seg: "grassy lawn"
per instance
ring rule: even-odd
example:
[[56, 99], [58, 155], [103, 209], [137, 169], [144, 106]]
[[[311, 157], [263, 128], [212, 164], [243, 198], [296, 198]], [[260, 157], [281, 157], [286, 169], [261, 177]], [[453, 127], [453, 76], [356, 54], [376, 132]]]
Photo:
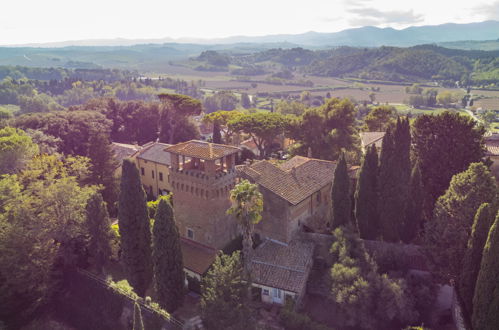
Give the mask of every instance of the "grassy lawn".
[[439, 114], [445, 111], [457, 112], [461, 114], [466, 116], [470, 116], [464, 109], [444, 108], [441, 107], [437, 108], [423, 109], [411, 108], [410, 106], [403, 104], [390, 104], [396, 108], [398, 114], [403, 115], [408, 115], [406, 114], [410, 113], [413, 115], [429, 114], [436, 115], [434, 114]]

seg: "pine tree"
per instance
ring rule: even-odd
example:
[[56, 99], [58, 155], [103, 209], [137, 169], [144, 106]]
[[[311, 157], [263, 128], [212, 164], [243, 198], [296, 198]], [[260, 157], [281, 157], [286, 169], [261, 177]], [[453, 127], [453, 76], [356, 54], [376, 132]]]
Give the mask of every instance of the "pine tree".
[[489, 231], [494, 219], [495, 214], [493, 206], [489, 203], [484, 203], [479, 208], [475, 216], [472, 231], [464, 257], [463, 262], [462, 271], [459, 278], [459, 284], [458, 289], [461, 300], [468, 315], [470, 315], [473, 310], [473, 297], [477, 278], [480, 268], [482, 257], [482, 255]]
[[473, 301], [473, 308], [472, 321], [473, 329], [480, 330], [495, 330], [499, 328], [499, 249], [499, 214], [498, 214], [489, 232], [487, 240], [484, 249], [481, 263], [476, 285]]
[[418, 234], [421, 228], [423, 221], [423, 211], [424, 193], [424, 189], [422, 185], [420, 168], [418, 162], [413, 168], [411, 175], [410, 185], [409, 198], [407, 206], [407, 212], [406, 221], [404, 224], [403, 229], [401, 233], [401, 239], [406, 243], [410, 243]]
[[101, 185], [105, 188], [102, 191], [102, 196], [107, 205], [108, 208], [112, 214], [116, 215], [116, 204], [118, 192], [118, 187], [115, 175], [115, 170], [119, 165], [115, 158], [108, 139], [104, 133], [100, 132], [94, 132], [91, 136], [89, 142], [90, 146], [88, 154], [91, 161], [91, 183]]
[[174, 214], [170, 202], [163, 198], [159, 200], [158, 208], [155, 217], [153, 232], [153, 253], [152, 257], [154, 274], [154, 285], [157, 296], [157, 300], [160, 305], [169, 312], [173, 312], [182, 305], [184, 293], [184, 277], [182, 252], [180, 246], [180, 239], [177, 227], [175, 223]]
[[121, 240], [121, 255], [128, 281], [134, 289], [140, 296], [144, 296], [146, 291], [150, 284], [152, 275], [151, 256], [151, 235], [150, 226], [146, 201], [146, 195], [141, 184], [138, 170], [134, 162], [130, 159], [125, 159], [122, 168], [122, 173], [118, 215], [119, 219], [119, 229]]
[[332, 188], [332, 227], [336, 228], [341, 225], [345, 225], [351, 222], [351, 210], [350, 187], [350, 183], [345, 156], [344, 154], [341, 154], [340, 158], [335, 170]]
[[213, 124], [213, 143], [221, 144], [222, 143], [222, 139], [220, 129], [220, 124], [216, 120]]
[[361, 165], [355, 195], [355, 215], [359, 232], [361, 238], [366, 239], [376, 239], [378, 235], [379, 222], [378, 211], [378, 156], [375, 144], [367, 150]]
[[141, 309], [138, 303], [136, 301], [134, 304], [133, 324], [133, 330], [144, 330], [144, 326], [141, 311]]
[[86, 212], [86, 224], [89, 235], [88, 253], [93, 257], [95, 265], [99, 273], [103, 273], [103, 268], [111, 255], [112, 251], [111, 246], [111, 240], [113, 236], [111, 229], [111, 226], [108, 213], [104, 202], [100, 193], [96, 191], [90, 198], [87, 203]]

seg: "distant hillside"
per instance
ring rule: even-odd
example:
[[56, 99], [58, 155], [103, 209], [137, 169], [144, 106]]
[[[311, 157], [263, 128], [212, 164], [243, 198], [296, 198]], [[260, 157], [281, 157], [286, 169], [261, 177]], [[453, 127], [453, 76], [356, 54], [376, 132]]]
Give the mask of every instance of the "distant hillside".
[[499, 39], [495, 40], [483, 40], [485, 41], [470, 40], [458, 41], [437, 43], [437, 45], [442, 47], [455, 49], [472, 50], [485, 50], [483, 51], [499, 50]]
[[309, 48], [329, 48], [335, 46], [371, 47], [390, 46], [407, 47], [422, 44], [428, 44], [469, 40], [475, 41], [490, 40], [497, 40], [499, 36], [499, 21], [487, 21], [478, 23], [458, 24], [450, 23], [431, 26], [414, 26], [399, 30], [391, 28], [381, 28], [369, 26], [344, 30], [332, 33], [309, 32], [300, 34], [291, 34], [256, 36], [235, 36], [226, 38], [210, 39], [186, 38], [174, 39], [170, 38], [152, 39], [121, 39], [85, 40], [25, 45], [23, 46], [44, 47], [91, 46], [129, 46], [141, 44], [171, 44], [225, 45], [243, 43], [260, 44], [275, 43], [288, 43]]
[[343, 77], [400, 82], [429, 81], [437, 81], [445, 85], [453, 86], [456, 81], [460, 81], [465, 85], [470, 78], [474, 84], [481, 85], [497, 84], [499, 80], [499, 51], [462, 50], [445, 48], [432, 45], [424, 45], [407, 48], [390, 47], [368, 48], [340, 47], [328, 50], [319, 50], [313, 51], [301, 48], [285, 49], [273, 49], [251, 54], [239, 55], [229, 55], [211, 51], [193, 59], [198, 69], [202, 70], [206, 68], [215, 67], [220, 71], [229, 71], [234, 75], [252, 75], [264, 73], [272, 73], [274, 77], [286, 79], [296, 74], [304, 74], [316, 76]]

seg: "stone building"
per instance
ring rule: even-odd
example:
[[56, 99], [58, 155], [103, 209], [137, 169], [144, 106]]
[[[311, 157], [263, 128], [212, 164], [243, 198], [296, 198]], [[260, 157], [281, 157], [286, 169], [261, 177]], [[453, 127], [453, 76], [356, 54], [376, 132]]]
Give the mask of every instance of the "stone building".
[[117, 166], [115, 170], [115, 176], [119, 178], [121, 176], [122, 164], [124, 159], [129, 158], [134, 159], [142, 147], [137, 145], [131, 144], [127, 144], [112, 142], [111, 145], [111, 149], [117, 162]]
[[382, 143], [383, 138], [386, 133], [384, 132], [360, 132], [360, 136], [362, 152], [365, 153], [368, 147], [372, 145], [375, 145], [378, 151], [378, 153], [381, 149]]
[[221, 249], [237, 236], [237, 223], [233, 217], [226, 214], [227, 209], [231, 206], [229, 198], [229, 191], [235, 186], [236, 180], [235, 159], [240, 149], [232, 146], [210, 143], [202, 141], [193, 140], [164, 148], [171, 161], [169, 181], [174, 195], [173, 200], [178, 227], [181, 236], [216, 249]]
[[499, 134], [495, 133], [485, 137], [485, 141], [486, 151], [485, 156], [489, 158], [492, 162], [490, 169], [492, 173], [499, 182]]
[[306, 287], [313, 261], [314, 243], [295, 239], [288, 244], [273, 240], [267, 239], [255, 249], [252, 261], [252, 286], [261, 289], [261, 300], [266, 303], [279, 304], [284, 304], [288, 297], [293, 299], [299, 304], [306, 291]]
[[255, 228], [255, 232], [263, 238], [269, 238], [286, 243], [290, 242], [298, 230], [306, 230], [322, 232], [328, 230], [328, 222], [331, 210], [331, 190], [336, 162], [309, 158], [300, 156], [296, 156], [279, 166], [265, 160], [256, 162], [250, 165], [244, 165], [238, 166], [238, 173], [240, 177], [258, 184], [264, 199], [264, 207], [262, 215], [262, 220]]
[[140, 150], [135, 157], [137, 166], [138, 167], [144, 189], [149, 196], [157, 197], [159, 195], [167, 194], [173, 190], [170, 184], [169, 175], [171, 162], [170, 161], [170, 154], [163, 150], [171, 145], [158, 142], [150, 142], [142, 146]]

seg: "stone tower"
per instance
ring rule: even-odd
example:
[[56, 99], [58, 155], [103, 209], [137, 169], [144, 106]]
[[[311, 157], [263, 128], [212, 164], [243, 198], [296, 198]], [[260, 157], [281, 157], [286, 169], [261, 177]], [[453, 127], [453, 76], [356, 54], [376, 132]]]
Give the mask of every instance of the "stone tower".
[[164, 150], [170, 153], [171, 165], [169, 180], [173, 193], [173, 203], [180, 236], [220, 250], [237, 235], [237, 223], [233, 217], [226, 214], [226, 210], [230, 207], [229, 193], [236, 183], [235, 158], [240, 149], [232, 146], [210, 143], [202, 141], [193, 140], [168, 147]]

